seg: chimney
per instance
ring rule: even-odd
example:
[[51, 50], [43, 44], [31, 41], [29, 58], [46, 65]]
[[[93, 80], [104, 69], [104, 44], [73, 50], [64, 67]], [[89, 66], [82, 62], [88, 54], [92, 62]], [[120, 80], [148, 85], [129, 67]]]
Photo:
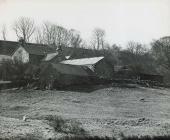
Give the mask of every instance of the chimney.
[[61, 45], [60, 44], [56, 50], [58, 54], [59, 58], [58, 57], [59, 61], [65, 60], [65, 58], [62, 47], [64, 46]]
[[22, 37], [20, 37], [19, 42], [19, 44], [23, 47], [24, 47], [26, 42], [25, 41]]
[[51, 47], [56, 48], [56, 43], [54, 41], [51, 45]]
[[57, 51], [59, 55], [62, 55], [63, 51], [62, 53], [62, 45], [59, 45]]

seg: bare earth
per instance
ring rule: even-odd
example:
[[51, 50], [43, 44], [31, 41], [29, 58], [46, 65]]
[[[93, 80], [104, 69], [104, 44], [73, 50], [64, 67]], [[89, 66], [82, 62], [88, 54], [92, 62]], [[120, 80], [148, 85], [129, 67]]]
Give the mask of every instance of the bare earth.
[[[21, 136], [27, 134], [33, 134], [47, 138], [61, 137], [63, 134], [56, 133], [42, 118], [47, 115], [55, 115], [60, 116], [66, 119], [74, 119], [82, 123], [83, 127], [90, 135], [106, 136], [112, 136], [119, 137], [122, 132], [125, 135], [159, 135], [170, 134], [170, 89], [156, 89], [139, 87], [137, 88], [125, 88], [112, 87], [98, 90], [91, 92], [79, 92], [47, 90], [48, 91], [34, 90], [5, 90], [0, 92], [0, 137], [14, 137], [19, 135]], [[28, 115], [29, 120], [25, 122], [21, 119], [24, 115]]]

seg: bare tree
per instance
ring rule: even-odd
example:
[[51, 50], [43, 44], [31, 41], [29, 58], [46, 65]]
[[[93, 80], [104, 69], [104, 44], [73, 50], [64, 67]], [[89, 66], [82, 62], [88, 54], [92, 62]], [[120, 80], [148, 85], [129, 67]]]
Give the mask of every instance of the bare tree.
[[83, 44], [83, 41], [81, 37], [79, 32], [73, 29], [71, 29], [70, 32], [69, 36], [70, 34], [70, 46], [74, 48], [79, 48], [83, 46], [84, 45], [86, 44]]
[[162, 38], [153, 42], [152, 44], [151, 42], [152, 48], [152, 53], [158, 64], [162, 66], [167, 69], [170, 69], [170, 37], [168, 37], [164, 38], [166, 37]]
[[105, 31], [104, 30], [99, 28], [95, 28], [93, 32], [93, 37], [91, 43], [92, 46], [95, 50], [104, 49], [104, 45]]
[[52, 44], [56, 42], [55, 38], [56, 34], [55, 36], [54, 32], [55, 34], [54, 25], [48, 22], [45, 22], [43, 25], [42, 29], [44, 30], [42, 31], [44, 36], [44, 40], [45, 44]]
[[42, 28], [36, 28], [35, 35], [35, 37], [34, 38], [36, 43], [41, 44], [45, 44], [44, 37], [43, 30], [40, 29]]
[[43, 25], [43, 36], [45, 44], [50, 44], [48, 45], [55, 44], [55, 46], [59, 46], [63, 45], [65, 46], [69, 45], [70, 37], [71, 37], [71, 33], [65, 28], [61, 26], [55, 25], [57, 24], [52, 24], [48, 22], [45, 22]]
[[153, 71], [152, 72], [156, 71], [155, 67], [155, 63], [153, 58], [151, 54], [149, 49], [146, 49], [146, 46], [143, 44], [141, 44], [137, 42], [130, 41], [127, 45], [126, 48], [127, 46], [127, 48], [120, 51], [120, 53], [119, 58], [122, 64], [124, 65], [128, 65], [134, 73], [138, 74], [138, 73], [142, 72], [146, 71], [144, 72], [151, 71], [149, 72]]
[[84, 46], [86, 45], [84, 44], [79, 32], [78, 31], [73, 29], [69, 30], [68, 30], [65, 28], [56, 24], [53, 24], [49, 22], [44, 22], [46, 23], [43, 23], [42, 27], [37, 28], [35, 32], [35, 42], [37, 43], [46, 44], [50, 45], [54, 47], [65, 46], [73, 47], [74, 48], [78, 48]]
[[59, 45], [63, 45], [67, 46], [69, 42], [70, 38], [70, 32], [68, 30], [61, 26], [56, 26], [57, 40], [57, 44]]
[[128, 41], [127, 47], [127, 51], [128, 51], [133, 54], [136, 55], [140, 55], [144, 54], [147, 50], [144, 45], [137, 42], [131, 41], [129, 43]]
[[22, 38], [21, 37], [23, 38], [25, 42], [29, 42], [31, 38], [31, 37], [33, 34], [35, 30], [35, 25], [33, 20], [29, 18], [25, 17], [23, 17], [19, 18], [19, 19], [15, 21], [13, 28], [18, 38]]
[[7, 33], [6, 26], [5, 23], [2, 27], [2, 30], [1, 31], [3, 40], [6, 40], [6, 35]]

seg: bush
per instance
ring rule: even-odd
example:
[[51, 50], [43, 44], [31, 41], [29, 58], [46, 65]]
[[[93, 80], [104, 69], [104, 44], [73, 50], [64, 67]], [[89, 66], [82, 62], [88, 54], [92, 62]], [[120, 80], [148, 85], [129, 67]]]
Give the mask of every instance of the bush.
[[86, 132], [85, 131], [81, 126], [82, 124], [76, 121], [69, 121], [71, 122], [67, 122], [66, 126], [69, 131], [69, 133], [78, 135], [82, 135], [83, 133], [83, 136]]
[[[35, 136], [31, 134], [27, 134], [27, 135], [20, 138], [16, 138], [16, 139], [23, 140], [44, 140], [42, 138]], [[14, 137], [14, 139], [15, 139], [15, 138]]]
[[170, 135], [166, 136], [155, 136], [154, 135], [153, 140], [170, 140]]
[[48, 115], [50, 116], [45, 117], [45, 119], [49, 121], [49, 125], [53, 127], [55, 131], [63, 133], [67, 133], [79, 135], [84, 135], [86, 134], [85, 130], [81, 127], [81, 123], [75, 121], [71, 121], [65, 120], [58, 116]]
[[64, 126], [65, 128], [65, 122], [66, 124], [65, 119], [64, 121], [61, 117], [50, 115], [48, 115], [45, 119], [49, 121], [49, 125], [53, 127], [55, 131], [59, 132], [63, 132]]
[[32, 64], [28, 63], [23, 63], [19, 61], [14, 61], [8, 60], [10, 61], [4, 61], [0, 66], [0, 78], [4, 79], [5, 80], [14, 80], [29, 78], [27, 77], [31, 78], [37, 74], [36, 72], [38, 71], [38, 67]]
[[0, 66], [0, 80], [8, 81], [12, 81], [12, 83], [7, 85], [10, 87], [8, 88], [13, 87], [23, 87], [31, 84], [36, 82], [37, 76], [38, 78], [38, 73], [39, 67], [29, 63], [24, 63], [17, 61], [4, 61]]
[[150, 136], [144, 136], [140, 137], [136, 136], [132, 136], [128, 137], [123, 137], [122, 140], [152, 140]]
[[6, 61], [8, 60], [4, 61], [3, 61], [0, 66], [0, 80], [10, 80], [11, 78], [12, 76], [13, 78], [14, 71], [13, 62], [10, 60]]

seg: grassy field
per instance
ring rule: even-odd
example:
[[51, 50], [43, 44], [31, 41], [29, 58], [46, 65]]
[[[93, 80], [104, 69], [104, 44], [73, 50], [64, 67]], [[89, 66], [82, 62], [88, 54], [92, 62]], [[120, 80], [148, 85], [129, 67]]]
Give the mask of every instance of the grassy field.
[[[53, 128], [48, 123], [44, 118], [49, 115], [54, 115], [59, 116], [64, 119], [68, 121], [74, 121], [78, 122], [82, 124], [82, 128], [90, 135], [105, 136], [112, 136], [119, 137], [122, 133], [126, 136], [137, 135], [163, 135], [170, 134], [170, 89], [157, 89], [140, 87], [134, 88], [126, 88], [110, 87], [87, 92], [60, 91], [54, 90], [48, 90], [44, 91], [38, 90], [5, 90], [0, 92], [0, 136], [9, 138], [20, 135], [25, 135], [34, 134], [40, 136], [44, 138], [56, 137], [58, 138], [64, 136], [65, 134], [55, 132]], [[25, 123], [22, 119], [24, 115], [27, 115], [28, 119]]]

